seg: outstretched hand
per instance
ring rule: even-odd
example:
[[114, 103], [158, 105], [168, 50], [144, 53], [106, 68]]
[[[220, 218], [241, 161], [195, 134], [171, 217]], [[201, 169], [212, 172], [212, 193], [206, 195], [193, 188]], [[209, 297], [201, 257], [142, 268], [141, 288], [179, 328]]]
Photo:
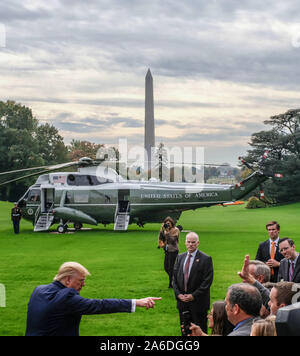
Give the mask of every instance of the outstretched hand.
[[243, 267], [241, 272], [238, 272], [238, 275], [242, 278], [244, 283], [254, 284], [255, 282], [255, 278], [251, 275], [249, 271], [250, 257], [249, 255], [246, 255], [244, 261]]
[[190, 328], [191, 332], [191, 336], [208, 336], [207, 334], [202, 331], [201, 327], [193, 323], [191, 323], [191, 327]]
[[152, 308], [154, 308], [155, 304], [155, 301], [163, 299], [160, 297], [146, 297], [148, 298], [137, 299], [136, 302], [136, 306], [139, 307], [143, 307], [147, 309]]

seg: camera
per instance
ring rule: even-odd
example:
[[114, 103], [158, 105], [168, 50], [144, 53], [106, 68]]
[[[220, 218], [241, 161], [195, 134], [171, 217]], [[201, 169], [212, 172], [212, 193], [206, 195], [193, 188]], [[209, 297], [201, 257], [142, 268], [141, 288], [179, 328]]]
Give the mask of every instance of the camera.
[[182, 330], [183, 336], [186, 336], [192, 333], [192, 331], [190, 330], [192, 319], [190, 311], [184, 311], [183, 313], [182, 311], [183, 328]]
[[169, 228], [169, 223], [164, 223], [163, 227], [166, 229]]
[[277, 311], [276, 322], [275, 320], [277, 335], [280, 336], [299, 336], [300, 334], [300, 302], [281, 308]]

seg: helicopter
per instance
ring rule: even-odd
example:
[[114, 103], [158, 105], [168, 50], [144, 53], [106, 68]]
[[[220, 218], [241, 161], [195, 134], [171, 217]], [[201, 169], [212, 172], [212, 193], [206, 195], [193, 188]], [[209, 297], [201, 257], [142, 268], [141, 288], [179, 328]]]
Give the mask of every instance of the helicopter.
[[[135, 223], [140, 227], [144, 227], [144, 223], [160, 223], [164, 217], [169, 216], [178, 222], [182, 212], [215, 205], [223, 205], [240, 200], [275, 174], [263, 172], [259, 167], [255, 168], [246, 162], [240, 157], [241, 163], [251, 170], [250, 174], [238, 184], [227, 185], [219, 184], [189, 183], [178, 183], [148, 180], [148, 181], [129, 180], [125, 179], [114, 170], [110, 168], [101, 166], [98, 162], [84, 156], [79, 161], [51, 166], [35, 167], [40, 171], [4, 182], [0, 186], [33, 176], [39, 176], [36, 181], [17, 202], [23, 213], [23, 218], [32, 222], [35, 232], [48, 231], [52, 225], [58, 224], [57, 231], [65, 234], [70, 223], [74, 224], [75, 230], [80, 230], [84, 224], [94, 225], [114, 223], [114, 231], [127, 231], [129, 224]], [[2, 175], [28, 171], [34, 168], [32, 168], [0, 173]], [[78, 168], [77, 172], [65, 172], [60, 170], [74, 166]], [[267, 158], [267, 152], [262, 158], [260, 164]]]

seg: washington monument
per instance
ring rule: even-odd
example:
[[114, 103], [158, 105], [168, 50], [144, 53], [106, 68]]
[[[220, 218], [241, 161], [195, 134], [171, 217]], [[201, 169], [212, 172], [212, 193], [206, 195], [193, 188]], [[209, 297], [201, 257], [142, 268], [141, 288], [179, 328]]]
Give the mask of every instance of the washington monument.
[[148, 69], [145, 79], [145, 126], [144, 147], [147, 155], [145, 165], [145, 169], [151, 170], [151, 152], [155, 147], [155, 140], [154, 117], [154, 110], [153, 87], [153, 80], [152, 75], [150, 69]]

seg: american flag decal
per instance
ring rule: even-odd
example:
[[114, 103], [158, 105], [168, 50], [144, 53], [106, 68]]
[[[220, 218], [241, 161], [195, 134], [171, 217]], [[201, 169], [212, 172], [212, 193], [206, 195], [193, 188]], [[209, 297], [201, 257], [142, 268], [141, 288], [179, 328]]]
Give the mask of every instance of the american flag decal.
[[60, 183], [64, 184], [66, 181], [66, 176], [58, 175], [57, 176], [53, 176], [53, 183]]

